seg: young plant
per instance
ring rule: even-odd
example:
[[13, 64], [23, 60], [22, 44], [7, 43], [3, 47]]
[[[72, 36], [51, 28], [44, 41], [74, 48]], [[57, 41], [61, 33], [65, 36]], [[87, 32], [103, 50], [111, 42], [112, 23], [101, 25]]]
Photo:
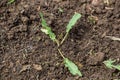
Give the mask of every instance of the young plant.
[[69, 22], [66, 28], [66, 33], [62, 41], [61, 42], [62, 45], [63, 43], [67, 37], [70, 31], [77, 21], [77, 20], [81, 18], [81, 14], [77, 13], [75, 13], [72, 18]]
[[114, 69], [120, 70], [120, 64], [115, 65], [112, 63], [116, 62], [116, 60], [112, 60], [110, 59], [108, 60], [107, 60], [103, 62], [106, 66], [106, 67], [111, 69], [116, 68]]
[[6, 4], [11, 4], [15, 2], [15, 0], [8, 0], [8, 3]]
[[[40, 13], [41, 20], [42, 22], [41, 21], [42, 27], [41, 31], [48, 35], [49, 35], [50, 39], [54, 41], [52, 42], [56, 42], [58, 47], [58, 51], [61, 56], [63, 59], [65, 66], [68, 67], [68, 71], [69, 70], [71, 74], [76, 75], [82, 76], [82, 75], [78, 68], [76, 64], [75, 64], [70, 60], [64, 56], [62, 52], [59, 48], [60, 43], [59, 42], [56, 38], [56, 36], [52, 31], [51, 29], [47, 24], [44, 18], [42, 13]], [[65, 37], [62, 42], [63, 44], [63, 42], [67, 36], [69, 32], [72, 28], [72, 27], [77, 21], [81, 16], [79, 13], [75, 13], [75, 15], [73, 17], [70, 21], [67, 27], [66, 32], [67, 32]]]

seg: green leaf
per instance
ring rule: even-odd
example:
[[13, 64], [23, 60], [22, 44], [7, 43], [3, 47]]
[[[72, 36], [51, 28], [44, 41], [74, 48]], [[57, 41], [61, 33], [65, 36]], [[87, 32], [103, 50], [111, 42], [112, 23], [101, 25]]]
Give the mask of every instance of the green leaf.
[[112, 66], [115, 68], [119, 70], [120, 70], [120, 65], [114, 65], [116, 66]]
[[116, 69], [120, 70], [120, 65], [116, 65], [112, 64], [116, 61], [114, 60], [108, 59], [110, 60], [107, 60], [103, 62], [106, 66], [107, 67], [111, 69], [115, 68]]
[[77, 13], [75, 13], [72, 18], [69, 22], [67, 26], [66, 32], [68, 33], [72, 28], [75, 24], [80, 17], [81, 19], [81, 14]]
[[8, 3], [6, 4], [11, 4], [16, 1], [14, 0], [8, 0]]
[[44, 18], [42, 13], [40, 13], [40, 15], [42, 22], [41, 23], [43, 28], [40, 30], [46, 34], [48, 34], [51, 40], [55, 41], [56, 37], [56, 36], [52, 31], [51, 29], [47, 24]]
[[108, 60], [107, 60], [103, 62], [106, 66], [107, 67], [111, 69], [113, 68], [112, 64], [116, 61], [114, 59], [114, 61], [110, 59]]
[[69, 70], [71, 74], [76, 75], [82, 76], [82, 75], [77, 66], [78, 65], [76, 65], [71, 61], [67, 58], [65, 58], [64, 61], [66, 67], [68, 67], [68, 71]]
[[41, 28], [41, 31], [45, 33], [45, 34], [49, 34], [49, 31], [46, 29]]

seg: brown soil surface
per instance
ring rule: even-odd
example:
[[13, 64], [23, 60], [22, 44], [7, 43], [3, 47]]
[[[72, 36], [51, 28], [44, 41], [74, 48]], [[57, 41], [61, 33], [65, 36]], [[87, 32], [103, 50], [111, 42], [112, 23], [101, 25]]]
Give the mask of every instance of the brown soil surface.
[[[109, 0], [109, 3], [104, 3], [108, 0], [16, 0], [13, 4], [7, 4], [7, 0], [0, 0], [0, 80], [116, 80], [120, 79], [120, 71], [113, 69], [108, 69], [102, 62], [111, 58], [117, 60], [117, 63], [120, 63], [120, 42], [112, 40], [104, 36], [111, 36], [120, 37], [120, 0]], [[69, 73], [68, 69], [64, 66], [62, 57], [59, 54], [57, 50], [56, 44], [51, 41], [49, 37], [40, 31], [41, 27], [41, 21], [39, 16], [39, 12], [42, 12], [47, 22], [51, 27], [59, 39], [65, 35], [65, 28], [71, 17], [73, 16], [74, 12], [82, 13], [82, 17], [70, 32], [69, 36], [61, 47], [64, 53], [64, 55], [76, 63], [81, 71], [83, 75], [83, 77], [74, 76]], [[95, 19], [95, 23], [89, 20], [90, 16], [91, 16]], [[63, 13], [59, 11], [60, 8], [63, 9]], [[83, 67], [80, 67], [82, 63]], [[92, 2], [97, 1], [99, 2]]]

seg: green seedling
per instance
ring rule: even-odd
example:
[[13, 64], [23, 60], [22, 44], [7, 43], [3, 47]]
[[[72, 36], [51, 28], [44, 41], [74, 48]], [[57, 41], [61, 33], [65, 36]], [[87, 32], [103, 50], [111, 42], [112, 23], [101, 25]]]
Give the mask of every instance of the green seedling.
[[82, 76], [82, 75], [77, 66], [78, 65], [76, 65], [71, 61], [67, 58], [65, 58], [64, 61], [66, 68], [67, 66], [71, 74], [76, 75]]
[[73, 27], [77, 21], [77, 20], [81, 18], [81, 14], [77, 13], [75, 13], [72, 18], [69, 22], [66, 28], [66, 33], [62, 41], [61, 42], [62, 45], [63, 43], [67, 37], [70, 31]]
[[106, 67], [111, 69], [116, 68], [114, 69], [120, 70], [120, 64], [115, 65], [112, 63], [116, 62], [116, 60], [112, 60], [110, 59], [108, 60], [107, 60], [103, 62], [106, 66]]
[[[60, 43], [59, 42], [56, 38], [56, 36], [52, 31], [51, 29], [47, 24], [44, 18], [42, 13], [40, 13], [42, 27], [41, 31], [48, 35], [49, 35], [50, 39], [54, 41], [52, 42], [56, 42], [58, 46], [56, 47], [58, 47], [58, 51], [61, 56], [63, 59], [65, 66], [68, 67], [68, 71], [69, 70], [71, 74], [75, 75], [82, 76], [82, 75], [78, 68], [76, 64], [75, 64], [70, 60], [64, 56], [62, 52], [59, 48]], [[68, 36], [69, 31], [73, 28], [72, 27], [81, 16], [80, 14], [76, 13], [75, 14], [73, 17], [70, 21], [67, 27], [67, 30], [66, 31]], [[66, 37], [67, 37], [67, 36], [66, 35]], [[65, 40], [65, 39], [64, 38], [64, 40]]]
[[42, 22], [41, 23], [43, 28], [40, 30], [43, 32], [48, 35], [49, 35], [50, 39], [56, 42], [59, 47], [59, 43], [57, 39], [56, 40], [56, 35], [53, 33], [51, 29], [47, 24], [44, 18], [42, 13], [40, 13], [40, 15]]
[[15, 2], [15, 0], [8, 0], [8, 3], [6, 4], [11, 4]]
[[51, 29], [47, 24], [44, 18], [43, 19], [43, 14], [41, 12], [40, 15], [42, 21], [41, 24], [42, 22], [42, 27], [44, 27], [40, 30], [46, 34], [48, 34], [51, 39], [51, 40], [55, 41], [56, 37], [56, 36], [52, 31]]

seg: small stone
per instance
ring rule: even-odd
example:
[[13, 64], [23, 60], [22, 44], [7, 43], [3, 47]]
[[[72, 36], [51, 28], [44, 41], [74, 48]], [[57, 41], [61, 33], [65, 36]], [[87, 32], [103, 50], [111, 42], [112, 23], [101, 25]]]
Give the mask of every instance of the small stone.
[[99, 0], [92, 0], [92, 4], [91, 2], [92, 5], [97, 6], [99, 4]]
[[105, 53], [101, 52], [98, 52], [94, 54], [89, 56], [89, 57], [87, 61], [88, 64], [92, 65], [96, 65], [103, 61], [105, 56]]
[[33, 68], [39, 71], [43, 69], [42, 68], [41, 65], [35, 64], [33, 64]]

